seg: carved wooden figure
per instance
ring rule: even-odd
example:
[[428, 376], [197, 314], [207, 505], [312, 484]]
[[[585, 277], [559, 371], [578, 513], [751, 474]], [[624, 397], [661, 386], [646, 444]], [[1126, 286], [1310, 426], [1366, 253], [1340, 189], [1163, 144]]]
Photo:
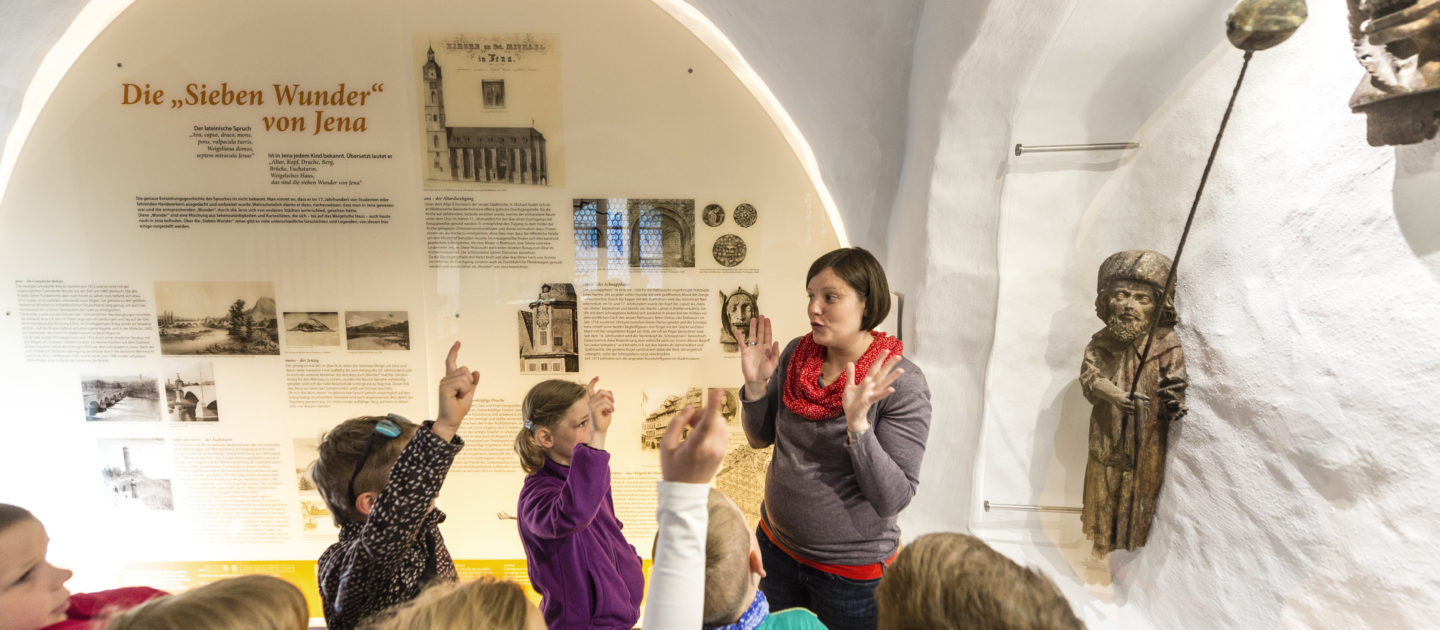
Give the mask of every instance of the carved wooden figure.
[[1440, 41], [1440, 0], [1381, 1], [1377, 0], [1347, 0], [1350, 13], [1350, 32], [1357, 59], [1367, 72], [1349, 101], [1353, 112], [1367, 115], [1368, 141], [1373, 146], [1417, 143], [1434, 137], [1440, 127]]
[[1113, 254], [1102, 263], [1098, 274], [1096, 312], [1106, 327], [1094, 334], [1086, 349], [1080, 377], [1083, 393], [1094, 406], [1091, 416], [1081, 524], [1096, 556], [1102, 557], [1115, 549], [1136, 550], [1146, 542], [1162, 484], [1170, 423], [1181, 419], [1186, 412], [1184, 397], [1187, 383], [1183, 351], [1173, 330], [1176, 320], [1172, 293], [1162, 296], [1172, 261], [1162, 254], [1145, 250], [1130, 250]]

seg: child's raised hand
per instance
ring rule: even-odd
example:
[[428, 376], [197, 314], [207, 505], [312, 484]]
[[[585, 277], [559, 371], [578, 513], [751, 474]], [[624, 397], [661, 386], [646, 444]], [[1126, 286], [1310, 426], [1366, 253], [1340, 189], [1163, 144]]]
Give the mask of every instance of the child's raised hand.
[[[661, 440], [660, 455], [663, 480], [673, 482], [709, 484], [719, 469], [728, 446], [728, 429], [721, 413], [724, 395], [723, 390], [711, 389], [705, 406], [697, 412], [692, 407], [685, 407], [672, 421]], [[688, 437], [683, 437], [684, 431], [693, 428]]]
[[589, 383], [587, 387], [589, 409], [592, 422], [592, 430], [597, 433], [606, 433], [611, 423], [614, 410], [614, 396], [612, 391], [596, 388], [599, 379], [597, 375]]
[[457, 366], [458, 354], [461, 344], [457, 341], [452, 346], [446, 359], [445, 365], [446, 371], [439, 384], [439, 410], [433, 429], [436, 434], [447, 441], [451, 439], [470, 409], [480, 376], [478, 371], [472, 371], [466, 366]]

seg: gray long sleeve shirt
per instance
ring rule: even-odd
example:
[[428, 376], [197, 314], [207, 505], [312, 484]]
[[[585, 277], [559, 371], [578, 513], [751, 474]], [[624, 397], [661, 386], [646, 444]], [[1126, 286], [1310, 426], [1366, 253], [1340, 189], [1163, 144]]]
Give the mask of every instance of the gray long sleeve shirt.
[[843, 412], [833, 418], [812, 422], [786, 408], [783, 401], [784, 380], [798, 338], [785, 348], [763, 398], [743, 402], [743, 427], [752, 446], [776, 445], [766, 482], [763, 516], [768, 527], [781, 546], [808, 559], [829, 564], [860, 565], [882, 562], [896, 551], [899, 541], [898, 513], [906, 507], [915, 494], [931, 418], [930, 391], [920, 368], [904, 357], [899, 362], [905, 373], [894, 382], [895, 393], [871, 406], [868, 413], [871, 429], [849, 445]]

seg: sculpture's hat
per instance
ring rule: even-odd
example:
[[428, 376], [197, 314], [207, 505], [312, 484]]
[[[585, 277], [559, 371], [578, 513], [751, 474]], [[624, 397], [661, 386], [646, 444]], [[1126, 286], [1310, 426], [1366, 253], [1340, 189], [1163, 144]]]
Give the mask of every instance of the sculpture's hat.
[[1099, 269], [1097, 290], [1103, 293], [1108, 284], [1115, 281], [1127, 280], [1151, 284], [1157, 291], [1163, 291], [1171, 266], [1171, 259], [1160, 253], [1148, 250], [1128, 250], [1113, 254], [1102, 263]]

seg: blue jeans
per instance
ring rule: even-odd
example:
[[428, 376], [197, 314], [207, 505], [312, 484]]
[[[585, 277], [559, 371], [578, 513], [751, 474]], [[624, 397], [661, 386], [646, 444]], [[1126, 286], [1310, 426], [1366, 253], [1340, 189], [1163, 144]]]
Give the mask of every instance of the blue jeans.
[[829, 630], [875, 630], [877, 623], [877, 610], [874, 591], [880, 580], [856, 580], [828, 573], [799, 563], [769, 540], [763, 531], [757, 528], [756, 533], [766, 574], [758, 586], [766, 595], [772, 612], [800, 606], [814, 612]]

